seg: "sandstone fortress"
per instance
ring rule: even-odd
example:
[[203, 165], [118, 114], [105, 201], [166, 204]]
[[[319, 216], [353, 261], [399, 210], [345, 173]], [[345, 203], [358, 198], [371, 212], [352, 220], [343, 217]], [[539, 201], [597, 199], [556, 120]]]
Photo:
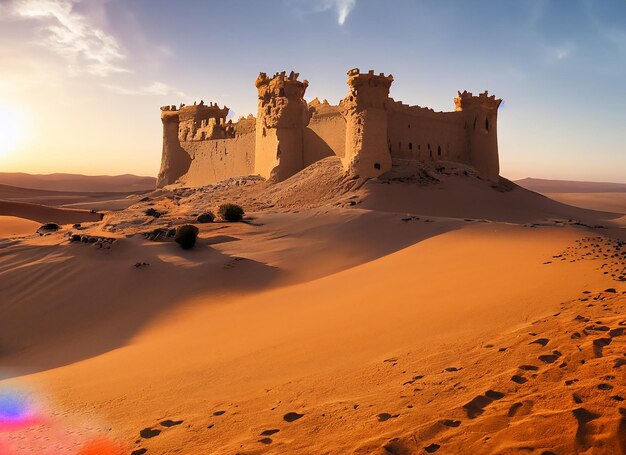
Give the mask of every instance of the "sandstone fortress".
[[258, 93], [258, 112], [256, 118], [251, 115], [236, 122], [226, 121], [229, 109], [213, 103], [160, 107], [163, 126], [163, 147], [161, 167], [158, 178], [158, 187], [176, 183], [188, 186], [200, 186], [238, 176], [259, 175], [271, 181], [282, 181], [315, 162], [329, 156], [339, 156], [347, 173], [364, 178], [376, 177], [390, 170], [392, 166], [426, 160], [459, 162], [471, 166], [487, 179], [496, 180], [499, 175], [497, 132], [497, 111], [501, 101], [485, 92], [475, 97], [471, 92], [457, 92], [454, 112], [435, 112], [431, 109], [401, 103], [388, 96], [393, 79], [392, 75], [362, 73], [356, 68], [348, 71], [348, 93], [337, 106], [316, 99], [307, 104], [304, 98], [309, 81], [298, 81], [298, 73], [277, 73], [272, 78], [261, 72], [255, 82]]

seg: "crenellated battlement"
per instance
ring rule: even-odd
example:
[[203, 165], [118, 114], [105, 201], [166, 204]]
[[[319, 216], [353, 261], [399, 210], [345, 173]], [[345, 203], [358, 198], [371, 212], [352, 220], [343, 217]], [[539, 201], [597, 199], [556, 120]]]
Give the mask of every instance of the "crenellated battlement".
[[366, 73], [361, 73], [359, 68], [353, 68], [347, 72], [348, 78], [347, 82], [349, 87], [357, 89], [363, 87], [381, 87], [389, 89], [394, 80], [392, 74], [386, 75], [382, 73], [375, 74], [374, 70], [370, 70]]
[[255, 82], [258, 91], [259, 101], [266, 102], [273, 97], [283, 97], [291, 99], [303, 99], [308, 84], [308, 80], [298, 81], [299, 73], [292, 71], [287, 75], [285, 71], [275, 73], [270, 79], [266, 73], [260, 72]]
[[458, 91], [458, 96], [454, 98], [455, 106], [455, 111], [462, 111], [468, 108], [474, 108], [478, 107], [491, 110], [497, 110], [503, 99], [498, 99], [493, 95], [489, 96], [488, 91], [482, 92], [478, 96], [474, 96], [472, 92], [464, 91], [462, 92]]

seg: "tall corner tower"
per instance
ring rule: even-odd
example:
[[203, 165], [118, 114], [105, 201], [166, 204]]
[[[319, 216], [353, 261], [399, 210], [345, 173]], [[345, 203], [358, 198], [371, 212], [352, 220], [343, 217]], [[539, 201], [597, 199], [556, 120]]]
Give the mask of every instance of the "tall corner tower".
[[497, 98], [493, 95], [489, 96], [487, 91], [475, 96], [470, 92], [464, 91], [455, 98], [455, 110], [463, 112], [465, 119], [465, 126], [467, 133], [468, 146], [471, 165], [484, 176], [490, 180], [495, 181], [499, 178], [499, 161], [497, 131], [497, 112], [502, 100]]
[[346, 123], [346, 131], [345, 154], [343, 160], [344, 169], [354, 175], [365, 178], [376, 177], [390, 170], [392, 162], [387, 140], [388, 110], [390, 105], [389, 90], [393, 80], [393, 75], [376, 74], [371, 70], [367, 73], [360, 73], [360, 69], [356, 68], [347, 71], [349, 91], [346, 96], [340, 103]]

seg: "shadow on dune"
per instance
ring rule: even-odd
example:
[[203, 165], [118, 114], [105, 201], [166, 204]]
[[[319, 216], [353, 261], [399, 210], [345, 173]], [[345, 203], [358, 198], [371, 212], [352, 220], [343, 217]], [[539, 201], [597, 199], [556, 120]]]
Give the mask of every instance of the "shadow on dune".
[[[123, 346], [146, 325], [185, 300], [201, 293], [218, 305], [227, 295], [242, 294], [267, 287], [277, 278], [277, 269], [252, 260], [228, 256], [213, 249], [201, 240], [194, 250], [184, 251], [173, 243], [144, 242], [138, 239], [121, 239], [109, 250], [98, 250], [86, 244], [68, 244], [44, 246], [12, 244], [0, 250], [0, 374], [8, 377], [41, 371], [86, 359]], [[136, 267], [137, 262], [150, 264]]]
[[[345, 219], [326, 219], [322, 216], [299, 218], [279, 213], [281, 230], [268, 215], [269, 238], [264, 240], [271, 251], [283, 240], [290, 246], [276, 254], [287, 264], [302, 263], [306, 273], [294, 275], [280, 265], [276, 268], [258, 261], [222, 253], [210, 245], [239, 243], [239, 237], [218, 235], [200, 240], [193, 250], [183, 251], [174, 243], [149, 242], [136, 238], [118, 240], [111, 250], [98, 250], [86, 244], [34, 245], [11, 243], [0, 250], [0, 380], [54, 368], [97, 356], [125, 345], [145, 327], [177, 309], [187, 300], [200, 295], [207, 305], [227, 303], [235, 296], [319, 278], [377, 259], [424, 240], [463, 227], [465, 222], [434, 222], [381, 212], [347, 211], [354, 214]], [[259, 242], [254, 235], [246, 241]], [[242, 243], [241, 256], [248, 247]], [[288, 238], [296, 232], [299, 239]], [[135, 267], [136, 262], [150, 265]]]

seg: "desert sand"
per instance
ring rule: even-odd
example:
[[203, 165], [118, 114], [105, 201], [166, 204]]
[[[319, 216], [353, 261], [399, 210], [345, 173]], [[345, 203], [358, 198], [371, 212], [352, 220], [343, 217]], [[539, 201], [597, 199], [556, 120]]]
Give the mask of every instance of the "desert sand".
[[626, 184], [621, 183], [581, 182], [538, 179], [527, 178], [514, 182], [523, 187], [538, 192], [554, 200], [570, 205], [595, 210], [615, 212], [622, 212], [626, 211]]
[[[149, 193], [122, 210], [103, 210], [104, 219], [74, 219], [92, 212], [14, 203], [1, 214], [42, 222], [55, 215], [63, 226], [58, 232], [40, 236], [16, 218], [2, 218], [0, 249], [0, 393], [19, 398], [24, 418], [0, 429], [0, 453], [75, 454], [236, 454], [289, 454], [626, 453], [626, 284], [626, 211], [597, 211], [568, 206], [504, 181], [490, 184], [459, 164], [435, 163], [401, 170], [368, 182], [343, 179], [338, 160], [329, 157], [274, 185], [256, 178], [239, 178], [199, 188], [167, 188]], [[187, 252], [171, 241], [151, 241], [145, 233], [190, 222], [201, 228], [198, 244]], [[197, 224], [195, 218], [225, 202], [236, 202], [247, 210], [246, 222]], [[94, 244], [68, 241], [69, 232], [99, 239]], [[150, 207], [162, 214], [158, 218], [144, 214]]]

